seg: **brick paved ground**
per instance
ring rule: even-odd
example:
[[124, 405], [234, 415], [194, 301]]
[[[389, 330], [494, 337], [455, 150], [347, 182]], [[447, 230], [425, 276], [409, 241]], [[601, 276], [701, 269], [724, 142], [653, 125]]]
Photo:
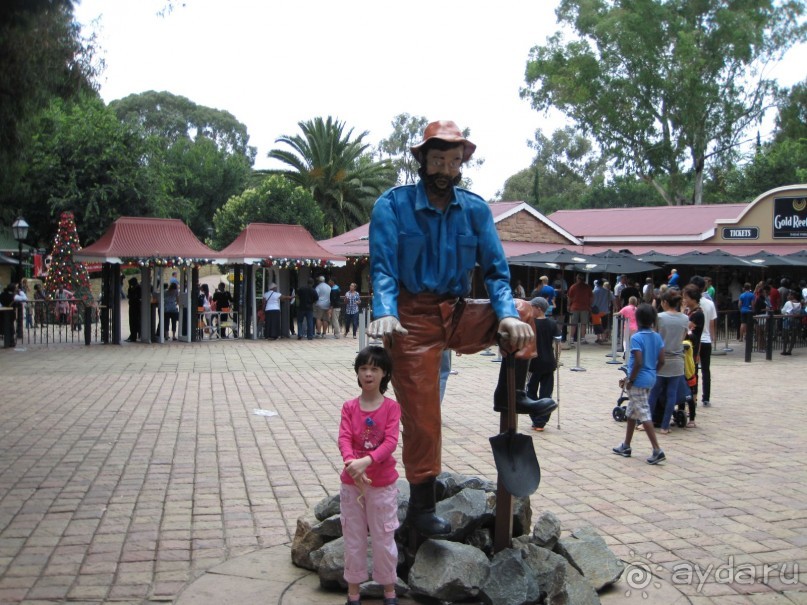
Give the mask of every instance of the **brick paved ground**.
[[[339, 457], [335, 443], [341, 402], [358, 392], [351, 367], [357, 341], [337, 340], [102, 346], [58, 346], [0, 351], [0, 374], [3, 384], [0, 406], [0, 601], [34, 605], [57, 602], [134, 604], [172, 601], [187, 584], [228, 559], [290, 542], [298, 515], [338, 487]], [[570, 372], [574, 351], [566, 351], [560, 384], [561, 430], [554, 415], [546, 432], [534, 435], [543, 473], [542, 487], [533, 498], [533, 510], [552, 509], [568, 530], [588, 523], [599, 530], [618, 555], [629, 561], [647, 560], [693, 604], [807, 603], [807, 443], [804, 426], [806, 353], [765, 362], [761, 354], [745, 365], [739, 351], [713, 359], [713, 408], [699, 410], [698, 427], [660, 437], [669, 459], [665, 466], [651, 467], [643, 463], [650, 446], [642, 433], [634, 439], [635, 458], [623, 459], [609, 453], [625, 431], [610, 415], [618, 393], [616, 365], [606, 365], [605, 349], [591, 345], [581, 347], [584, 372]], [[487, 439], [499, 425], [489, 403], [499, 366], [486, 356], [457, 357], [444, 405], [444, 468], [494, 478], [494, 469]], [[253, 414], [256, 407], [278, 412], [273, 418]]]

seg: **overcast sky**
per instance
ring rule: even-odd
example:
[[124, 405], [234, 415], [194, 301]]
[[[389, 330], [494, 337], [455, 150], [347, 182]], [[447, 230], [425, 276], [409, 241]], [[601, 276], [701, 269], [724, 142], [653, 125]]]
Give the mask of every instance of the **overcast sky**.
[[[403, 3], [374, 0], [268, 2], [263, 0], [189, 0], [164, 17], [156, 15], [166, 0], [83, 0], [76, 8], [78, 21], [97, 32], [107, 68], [101, 76], [101, 95], [106, 102], [135, 93], [165, 90], [188, 98], [197, 104], [227, 110], [247, 126], [251, 144], [257, 148], [256, 169], [274, 166], [266, 156], [278, 136], [298, 134], [297, 122], [331, 114], [358, 132], [369, 130], [368, 141], [374, 144], [392, 133], [391, 120], [398, 114], [424, 115], [430, 120], [450, 119], [467, 128], [485, 165], [468, 173], [476, 192], [490, 200], [508, 177], [529, 165], [534, 153], [526, 146], [538, 127], [548, 134], [565, 124], [561, 115], [540, 115], [518, 96], [529, 51], [557, 29], [554, 12], [557, 0], [443, 2], [436, 0], [413, 0]], [[794, 69], [781, 68], [776, 72], [788, 86], [804, 76], [793, 59]]]

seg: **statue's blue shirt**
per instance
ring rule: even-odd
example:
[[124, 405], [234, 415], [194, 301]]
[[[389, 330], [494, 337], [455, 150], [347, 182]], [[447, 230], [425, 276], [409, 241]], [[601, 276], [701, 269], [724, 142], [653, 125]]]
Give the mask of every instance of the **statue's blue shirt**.
[[518, 317], [509, 284], [510, 274], [489, 206], [482, 198], [464, 189], [454, 187], [454, 198], [443, 212], [430, 205], [422, 180], [415, 185], [400, 186], [388, 190], [376, 201], [371, 218], [369, 234], [374, 317], [398, 316], [398, 294], [402, 288], [413, 294], [428, 292], [440, 295], [464, 297], [470, 293], [472, 271], [478, 263], [481, 269], [493, 309], [499, 319], [506, 317]]

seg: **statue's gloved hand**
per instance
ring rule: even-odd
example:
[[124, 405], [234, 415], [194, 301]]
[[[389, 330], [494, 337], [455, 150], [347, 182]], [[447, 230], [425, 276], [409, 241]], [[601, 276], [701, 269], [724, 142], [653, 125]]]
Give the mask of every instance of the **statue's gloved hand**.
[[532, 327], [528, 324], [515, 317], [508, 317], [501, 320], [499, 324], [498, 331], [503, 337], [501, 344], [508, 352], [515, 352], [525, 347], [534, 337], [534, 333]]
[[378, 338], [383, 339], [387, 338], [391, 339], [396, 335], [407, 335], [409, 331], [405, 329], [397, 318], [393, 316], [385, 316], [374, 320], [368, 325], [368, 335], [373, 338]]

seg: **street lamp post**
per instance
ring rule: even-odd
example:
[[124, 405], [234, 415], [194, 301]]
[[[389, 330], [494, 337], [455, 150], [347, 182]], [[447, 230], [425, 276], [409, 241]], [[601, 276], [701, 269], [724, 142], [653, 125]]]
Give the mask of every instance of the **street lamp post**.
[[18, 261], [17, 282], [21, 284], [23, 277], [22, 250], [23, 246], [23, 242], [27, 237], [29, 228], [29, 224], [22, 217], [18, 217], [12, 225], [13, 236], [18, 241], [19, 249]]

